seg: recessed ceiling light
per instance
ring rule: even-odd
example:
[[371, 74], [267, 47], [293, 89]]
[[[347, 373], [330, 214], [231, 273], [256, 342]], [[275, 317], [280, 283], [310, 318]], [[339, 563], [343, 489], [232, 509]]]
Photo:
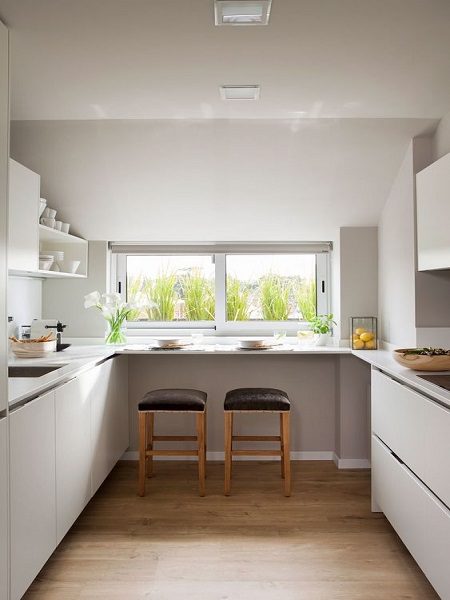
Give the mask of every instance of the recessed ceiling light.
[[242, 0], [214, 0], [215, 24], [219, 26], [230, 25], [267, 25], [269, 20], [272, 0], [256, 0], [252, 1]]
[[224, 86], [220, 86], [220, 93], [222, 100], [255, 100], [259, 99], [260, 93], [260, 85], [238, 85], [236, 86], [226, 85]]

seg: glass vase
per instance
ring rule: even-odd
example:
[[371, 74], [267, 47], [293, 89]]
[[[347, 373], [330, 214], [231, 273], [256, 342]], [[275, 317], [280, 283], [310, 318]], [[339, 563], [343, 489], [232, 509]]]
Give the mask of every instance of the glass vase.
[[108, 322], [108, 327], [107, 331], [105, 335], [105, 344], [116, 345], [126, 345], [127, 341], [124, 324], [118, 323], [112, 323]]

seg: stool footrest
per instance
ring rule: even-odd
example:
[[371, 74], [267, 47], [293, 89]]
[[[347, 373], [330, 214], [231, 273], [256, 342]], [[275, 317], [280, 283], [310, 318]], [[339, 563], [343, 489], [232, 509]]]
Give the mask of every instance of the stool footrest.
[[232, 450], [230, 455], [240, 456], [238, 455], [244, 456], [248, 455], [257, 456], [282, 456], [283, 452], [279, 450]]
[[197, 456], [199, 451], [195, 450], [171, 450], [146, 450], [146, 456]]
[[196, 441], [198, 437], [194, 436], [156, 436], [157, 435], [153, 436], [153, 441]]
[[232, 439], [234, 441], [269, 441], [280, 442], [281, 440], [281, 436], [233, 436]]

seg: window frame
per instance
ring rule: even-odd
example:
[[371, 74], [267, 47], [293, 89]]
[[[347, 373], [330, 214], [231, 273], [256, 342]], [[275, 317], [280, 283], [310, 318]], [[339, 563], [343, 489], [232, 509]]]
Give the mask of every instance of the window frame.
[[[126, 302], [126, 257], [132, 254], [169, 255], [188, 254], [194, 255], [203, 254], [212, 255], [215, 266], [215, 288], [216, 308], [214, 321], [183, 321], [163, 322], [159, 321], [127, 322], [127, 329], [137, 336], [151, 336], [156, 334], [173, 333], [175, 329], [179, 335], [189, 335], [194, 330], [201, 330], [206, 335], [216, 336], [245, 335], [272, 335], [275, 330], [282, 330], [292, 334], [301, 329], [308, 329], [307, 321], [226, 321], [226, 255], [234, 254], [316, 254], [316, 278], [317, 314], [329, 314], [331, 303], [331, 242], [322, 242], [318, 247], [320, 251], [314, 251], [314, 245], [308, 243], [306, 251], [298, 244], [277, 244], [275, 249], [272, 243], [248, 245], [237, 244], [235, 248], [230, 244], [225, 247], [219, 246], [216, 251], [216, 246], [180, 245], [167, 244], [130, 246], [129, 244], [119, 245], [112, 245], [111, 267], [111, 288], [119, 293], [122, 300]], [[163, 251], [167, 246], [167, 252]]]

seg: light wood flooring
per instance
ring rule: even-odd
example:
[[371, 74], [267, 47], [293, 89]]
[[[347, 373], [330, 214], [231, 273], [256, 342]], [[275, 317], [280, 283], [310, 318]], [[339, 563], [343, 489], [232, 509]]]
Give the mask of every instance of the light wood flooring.
[[148, 482], [146, 498], [137, 497], [137, 462], [119, 463], [52, 556], [24, 597], [28, 600], [76, 600], [81, 599], [135, 600], [391, 600], [400, 599], [435, 600], [439, 598], [382, 514], [370, 512], [370, 472], [365, 470], [338, 470], [332, 462], [292, 462], [292, 497], [284, 498], [278, 462], [238, 462], [233, 465], [232, 496], [223, 496], [223, 463], [209, 463], [205, 498], [199, 497], [195, 462], [158, 462], [155, 466], [155, 477]]

